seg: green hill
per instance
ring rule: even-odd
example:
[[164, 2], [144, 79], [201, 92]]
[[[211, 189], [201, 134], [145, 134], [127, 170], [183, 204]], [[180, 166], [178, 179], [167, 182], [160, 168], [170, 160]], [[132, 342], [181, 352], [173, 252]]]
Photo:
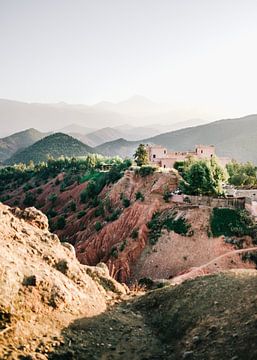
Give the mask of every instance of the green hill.
[[74, 138], [68, 135], [61, 133], [55, 133], [44, 138], [38, 141], [32, 145], [21, 151], [13, 155], [12, 157], [5, 161], [6, 164], [27, 163], [32, 160], [36, 163], [47, 160], [49, 156], [56, 158], [63, 156], [68, 157], [72, 157], [83, 156], [93, 152], [93, 149]]
[[[257, 153], [257, 115], [250, 115], [241, 118], [222, 120], [198, 126], [165, 133], [157, 136], [145, 139], [140, 142], [145, 143], [152, 143], [162, 145], [171, 150], [185, 151], [187, 150], [194, 149], [195, 144], [212, 144], [216, 146], [217, 155], [226, 156], [242, 161], [246, 161], [250, 160], [257, 164], [256, 151]], [[104, 154], [113, 155], [131, 156], [135, 150], [139, 143], [139, 142], [131, 142], [123, 140], [120, 139], [109, 143], [104, 144], [96, 148]]]
[[2, 162], [11, 157], [14, 153], [31, 145], [49, 134], [40, 132], [33, 128], [29, 129], [25, 130], [11, 135], [7, 137], [0, 139], [0, 162]]

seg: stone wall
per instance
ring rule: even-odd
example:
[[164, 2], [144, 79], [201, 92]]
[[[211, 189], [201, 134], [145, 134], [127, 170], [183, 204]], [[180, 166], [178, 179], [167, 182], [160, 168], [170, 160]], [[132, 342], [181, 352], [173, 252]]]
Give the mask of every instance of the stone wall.
[[216, 207], [230, 208], [243, 209], [245, 208], [245, 198], [217, 198], [206, 196], [202, 196], [182, 195], [175, 195], [170, 199], [174, 202], [181, 203], [187, 203], [192, 205]]

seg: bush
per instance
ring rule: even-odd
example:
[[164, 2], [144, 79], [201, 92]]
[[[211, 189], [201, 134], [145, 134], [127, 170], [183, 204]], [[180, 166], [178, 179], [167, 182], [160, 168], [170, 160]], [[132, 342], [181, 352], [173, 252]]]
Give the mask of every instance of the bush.
[[139, 231], [137, 227], [135, 230], [134, 228], [131, 234], [131, 238], [135, 240], [136, 239], [138, 238]]
[[190, 231], [191, 227], [191, 225], [187, 223], [185, 218], [181, 217], [176, 220], [174, 219], [176, 215], [176, 213], [171, 214], [167, 213], [168, 214], [162, 213], [162, 214], [157, 212], [153, 215], [152, 219], [147, 225], [150, 231], [149, 232], [149, 240], [150, 244], [154, 245], [162, 235], [162, 229], [166, 229], [169, 231], [173, 231], [178, 234], [186, 236], [192, 236], [194, 231]]
[[125, 208], [129, 207], [130, 205], [130, 200], [127, 198], [123, 198], [122, 203]]
[[103, 202], [100, 202], [98, 207], [96, 208], [94, 213], [95, 217], [102, 216], [104, 216], [105, 212], [104, 211], [104, 207], [102, 203]]
[[61, 230], [65, 228], [66, 224], [66, 220], [64, 216], [60, 216], [57, 221], [56, 224], [56, 229]]
[[53, 209], [50, 209], [46, 214], [48, 218], [49, 219], [54, 217], [57, 216], [57, 212]]
[[110, 253], [110, 257], [118, 258], [118, 251], [116, 246], [113, 246], [111, 249]]
[[136, 169], [136, 173], [140, 175], [141, 177], [145, 177], [153, 174], [157, 169], [156, 167], [150, 166], [143, 166], [138, 169]]
[[52, 202], [53, 205], [56, 201], [58, 197], [57, 198], [57, 194], [53, 193], [49, 195], [48, 198], [49, 201]]
[[73, 212], [75, 212], [77, 207], [76, 203], [74, 202], [76, 201], [71, 201], [71, 203], [69, 205], [70, 210]]
[[77, 214], [77, 219], [79, 219], [83, 217], [86, 213], [87, 212], [83, 210], [81, 211]]
[[33, 189], [33, 187], [30, 183], [26, 183], [28, 184], [25, 184], [23, 188], [24, 192], [28, 192], [26, 191]]
[[136, 192], [135, 196], [136, 200], [139, 200], [144, 201], [145, 199], [143, 194], [139, 191], [137, 192]]
[[26, 192], [25, 200], [24, 198], [23, 204], [28, 207], [34, 206], [36, 202], [36, 197], [34, 193], [30, 192], [28, 192], [27, 194]]
[[211, 227], [212, 234], [217, 237], [222, 235], [227, 236], [242, 236], [246, 235], [255, 236], [256, 227], [246, 212], [242, 210], [237, 210], [226, 208], [214, 208], [212, 212], [210, 223]]
[[111, 214], [111, 215], [106, 217], [106, 221], [110, 222], [114, 221], [118, 219], [121, 213], [121, 210], [119, 209], [114, 210]]
[[96, 222], [94, 226], [96, 231], [98, 232], [99, 231], [102, 229], [102, 225], [99, 221], [97, 222]]
[[170, 191], [166, 189], [163, 194], [163, 198], [166, 203], [168, 203], [170, 201], [171, 195]]
[[36, 192], [38, 193], [36, 194], [42, 194], [43, 193], [43, 189], [42, 188], [38, 188]]
[[124, 251], [125, 248], [127, 244], [127, 240], [124, 240], [120, 246], [119, 249], [121, 252]]

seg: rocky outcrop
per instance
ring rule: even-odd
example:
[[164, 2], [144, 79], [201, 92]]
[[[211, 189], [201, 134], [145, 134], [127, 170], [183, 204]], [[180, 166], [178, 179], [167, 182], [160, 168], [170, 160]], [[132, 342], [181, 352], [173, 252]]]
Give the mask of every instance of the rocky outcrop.
[[[75, 246], [78, 258], [82, 263], [93, 265], [101, 261], [106, 262], [114, 277], [121, 282], [127, 282], [131, 275], [133, 266], [141, 254], [146, 245], [148, 232], [147, 224], [151, 219], [154, 213], [168, 206], [163, 199], [164, 192], [168, 190], [172, 191], [178, 187], [178, 177], [176, 172], [162, 173], [156, 173], [152, 176], [142, 177], [133, 172], [127, 171], [124, 177], [110, 188], [105, 190], [102, 195], [104, 200], [108, 197], [114, 209], [121, 209], [121, 214], [117, 220], [107, 223], [103, 217], [94, 218], [93, 212], [88, 212], [87, 216], [84, 220], [89, 226], [75, 235]], [[94, 224], [97, 220], [105, 226], [98, 232], [94, 229]], [[124, 208], [122, 198], [130, 199], [130, 207]], [[136, 200], [136, 193], [139, 192], [144, 196], [144, 201]], [[133, 239], [132, 231], [136, 231], [138, 235]]]
[[118, 300], [126, 292], [125, 288], [110, 277], [107, 266], [102, 264], [92, 267], [81, 265], [76, 258], [74, 249], [72, 245], [60, 242], [57, 236], [48, 232], [48, 224], [46, 216], [34, 208], [30, 208], [23, 210], [16, 208], [10, 208], [0, 203], [0, 351], [0, 359], [12, 358], [10, 349], [23, 353], [29, 353], [38, 346], [41, 338], [47, 339], [58, 335], [58, 329], [66, 325], [76, 316], [83, 313], [87, 316], [94, 316], [105, 310], [110, 302]]

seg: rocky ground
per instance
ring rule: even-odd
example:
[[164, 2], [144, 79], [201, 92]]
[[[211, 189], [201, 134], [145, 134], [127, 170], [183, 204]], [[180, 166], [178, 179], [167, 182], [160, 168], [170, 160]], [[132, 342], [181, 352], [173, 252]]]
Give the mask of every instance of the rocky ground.
[[[60, 184], [64, 175], [60, 173], [55, 179], [47, 180], [45, 184], [40, 184], [40, 194], [35, 184], [31, 191], [37, 194], [37, 205], [46, 214], [52, 207], [58, 214], [50, 220], [55, 222], [61, 214], [65, 216], [66, 224], [64, 228], [54, 231], [60, 238], [73, 244], [80, 262], [89, 265], [95, 265], [100, 262], [106, 263], [111, 274], [121, 282], [135, 282], [142, 278], [167, 279], [200, 266], [221, 255], [234, 249], [233, 244], [226, 243], [224, 237], [213, 238], [210, 234], [210, 218], [212, 209], [207, 206], [192, 206], [186, 203], [178, 204], [171, 201], [167, 203], [163, 197], [165, 191], [172, 191], [177, 188], [179, 180], [178, 174], [174, 171], [153, 174], [145, 177], [140, 176], [133, 171], [126, 171], [123, 177], [117, 183], [106, 186], [98, 196], [105, 208], [103, 215], [99, 210], [99, 205], [94, 207], [81, 203], [80, 194], [87, 186], [87, 182], [80, 184], [74, 183], [61, 191]], [[149, 231], [147, 225], [154, 213], [164, 211], [165, 209], [176, 210], [180, 216], [185, 218], [193, 230], [192, 236], [185, 236], [172, 232], [164, 231], [155, 245], [150, 245], [148, 237]], [[243, 262], [239, 253], [230, 257], [220, 259], [218, 263], [209, 267], [208, 272], [213, 272], [233, 268], [254, 268], [254, 263]], [[25, 194], [23, 185], [9, 194], [11, 198], [7, 202], [11, 204], [18, 201], [21, 205]], [[107, 204], [115, 211], [119, 209], [121, 213], [118, 218], [111, 221], [106, 221], [106, 217], [110, 215]], [[242, 247], [251, 246], [251, 239], [244, 238]], [[139, 191], [143, 196], [145, 201], [136, 200], [136, 195]], [[53, 193], [58, 196], [53, 204], [49, 198]], [[123, 203], [124, 198], [129, 199], [129, 206], [125, 207]], [[76, 205], [76, 211], [72, 211], [70, 204]], [[133, 231], [137, 231], [137, 238], [132, 237]], [[100, 229], [95, 228], [96, 223], [101, 225]]]
[[69, 244], [60, 242], [57, 235], [49, 233], [47, 217], [33, 207], [23, 210], [8, 207], [0, 204], [0, 354], [0, 359], [14, 359], [19, 355], [32, 354], [36, 351], [45, 352], [60, 341], [60, 330], [69, 324], [75, 318], [81, 315], [95, 316], [106, 310], [110, 304], [114, 303], [126, 295], [126, 288], [109, 276], [109, 271], [105, 264], [100, 264], [96, 267], [82, 266], [76, 258], [74, 248]]
[[101, 263], [93, 267], [80, 264], [76, 259], [74, 249], [70, 244], [60, 242], [57, 236], [49, 232], [47, 219], [42, 213], [34, 208], [23, 209], [11, 208], [0, 204], [0, 359], [20, 360], [99, 360], [123, 359], [140, 360], [190, 359], [203, 360], [210, 359], [225, 360], [257, 359], [256, 343], [257, 339], [257, 271], [252, 269], [239, 269], [189, 280], [174, 286], [168, 285], [145, 293], [140, 288], [133, 292], [110, 277], [108, 269], [105, 264]]
[[161, 289], [152, 291], [134, 300], [125, 302], [94, 318], [80, 318], [74, 322], [62, 332], [63, 340], [62, 344], [49, 354], [49, 358], [54, 360], [69, 359], [83, 360], [92, 359], [121, 360], [125, 359], [138, 360], [175, 360], [179, 359], [214, 360], [252, 360], [257, 358], [256, 342], [257, 338], [257, 272], [253, 270], [235, 270], [185, 282], [181, 285], [173, 287], [169, 286]]

